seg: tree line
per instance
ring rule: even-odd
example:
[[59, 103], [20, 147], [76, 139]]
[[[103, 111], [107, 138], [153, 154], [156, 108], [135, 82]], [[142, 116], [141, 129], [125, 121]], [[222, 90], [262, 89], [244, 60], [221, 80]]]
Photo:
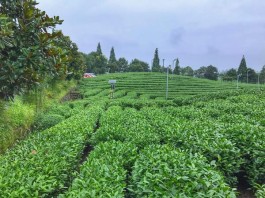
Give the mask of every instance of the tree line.
[[146, 72], [150, 71], [148, 63], [145, 62], [138, 59], [133, 59], [129, 64], [128, 61], [123, 57], [117, 59], [115, 54], [114, 47], [111, 48], [109, 59], [107, 59], [105, 55], [102, 52], [100, 43], [98, 43], [97, 48], [97, 50], [92, 52], [88, 54], [83, 54], [85, 58], [85, 62], [87, 67], [85, 72], [100, 74], [108, 73], [123, 72]]
[[196, 70], [193, 70], [192, 67], [188, 66], [184, 67], [180, 67], [180, 63], [178, 58], [173, 61], [174, 66], [168, 65], [170, 66], [165, 67], [164, 64], [164, 62], [162, 66], [160, 65], [160, 61], [158, 53], [158, 48], [156, 48], [155, 51], [154, 58], [152, 62], [152, 69], [150, 69], [154, 72], [167, 72], [178, 75], [189, 76], [193, 77], [204, 78], [212, 80], [217, 80], [218, 78], [218, 69], [215, 67], [211, 65], [207, 66], [203, 66]]
[[257, 82], [261, 83], [265, 83], [265, 64], [262, 68], [260, 72], [256, 72], [255, 70], [250, 67], [247, 66], [246, 60], [244, 54], [239, 65], [238, 69], [232, 68], [227, 71], [222, 73], [221, 76], [224, 81], [238, 81], [246, 83], [257, 83]]
[[110, 53], [109, 60], [102, 52], [100, 43], [98, 43], [97, 50], [88, 54], [83, 54], [85, 58], [86, 62], [86, 71], [98, 74], [110, 73], [121, 72], [161, 72], [165, 73], [167, 72], [178, 75], [188, 76], [208, 79], [211, 80], [216, 80], [220, 79], [226, 81], [233, 81], [238, 80], [245, 83], [255, 83], [259, 80], [260, 83], [265, 83], [265, 64], [259, 74], [253, 69], [247, 66], [246, 61], [244, 55], [243, 57], [238, 68], [238, 69], [233, 68], [227, 71], [223, 72], [219, 72], [217, 67], [212, 65], [206, 66], [201, 66], [199, 69], [195, 70], [190, 66], [181, 67], [180, 63], [178, 58], [173, 61], [174, 65], [164, 66], [164, 61], [162, 65], [161, 64], [159, 56], [158, 48], [155, 49], [154, 57], [152, 60], [151, 69], [147, 63], [138, 59], [134, 59], [129, 63], [124, 57], [117, 59], [115, 55], [114, 49], [112, 46]]
[[123, 57], [117, 60], [113, 46], [111, 49], [109, 58], [108, 60], [102, 52], [100, 43], [97, 44], [97, 50], [92, 52], [88, 54], [83, 54], [85, 58], [87, 67], [86, 71], [90, 73], [102, 74], [106, 73], [125, 72], [167, 72], [167, 69], [169, 69], [169, 73], [176, 74], [176, 75], [195, 76], [201, 78], [207, 78], [213, 80], [217, 80], [218, 76], [218, 69], [211, 65], [206, 67], [202, 67], [198, 70], [194, 70], [189, 66], [184, 67], [180, 67], [178, 58], [176, 59], [174, 69], [170, 66], [166, 67], [163, 65], [161, 66], [158, 52], [158, 48], [155, 49], [154, 57], [152, 62], [151, 69], [147, 63], [138, 59], [133, 59], [130, 63]]
[[0, 98], [12, 98], [15, 94], [24, 93], [33, 90], [39, 89], [40, 87], [47, 86], [54, 83], [58, 80], [63, 80], [80, 79], [83, 75], [85, 67], [85, 61], [83, 55], [79, 52], [76, 44], [72, 42], [70, 38], [62, 33], [62, 31], [56, 30], [56, 26], [62, 24], [63, 21], [58, 16], [50, 17], [46, 14], [46, 12], [36, 8], [37, 2], [33, 0], [1, 0], [0, 3]]

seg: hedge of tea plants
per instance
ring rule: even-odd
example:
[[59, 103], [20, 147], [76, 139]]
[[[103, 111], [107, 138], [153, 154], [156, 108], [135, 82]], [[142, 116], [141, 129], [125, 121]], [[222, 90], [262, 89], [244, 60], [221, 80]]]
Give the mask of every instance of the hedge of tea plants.
[[140, 154], [133, 167], [130, 189], [131, 193], [131, 197], [224, 197], [222, 198], [231, 197], [236, 197], [236, 193], [225, 183], [223, 175], [217, 171], [206, 161], [205, 157], [199, 154], [191, 154], [167, 145], [150, 145], [141, 151]]
[[49, 197], [54, 196], [66, 188], [74, 175], [72, 174], [77, 168], [84, 148], [87, 140], [93, 134], [98, 118], [102, 111], [102, 107], [95, 106], [85, 110], [58, 124], [53, 127], [41, 132], [33, 134], [26, 140], [21, 142], [15, 147], [4, 155], [0, 157], [0, 191], [2, 197]]
[[124, 143], [117, 141], [110, 141], [98, 144], [95, 148], [90, 154], [86, 162], [81, 166], [80, 170], [80, 174], [75, 179], [67, 193], [60, 196], [65, 197], [125, 197], [126, 193], [127, 179], [128, 171], [132, 166], [136, 158], [137, 154], [137, 148], [134, 144], [128, 143]]

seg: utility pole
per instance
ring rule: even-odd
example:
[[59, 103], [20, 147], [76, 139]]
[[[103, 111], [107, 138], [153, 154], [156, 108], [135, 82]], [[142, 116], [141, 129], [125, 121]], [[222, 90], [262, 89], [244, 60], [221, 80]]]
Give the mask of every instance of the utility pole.
[[259, 78], [260, 73], [258, 73], [258, 85], [260, 91], [260, 87]]
[[170, 64], [167, 68], [167, 75], [166, 88], [166, 101], [168, 98], [168, 80], [169, 68]]
[[247, 68], [247, 85], [248, 83], [248, 74], [249, 70]]
[[237, 90], [239, 88], [238, 83], [239, 85], [239, 78], [241, 75], [242, 74], [238, 74], [237, 77]]
[[172, 63], [172, 76], [173, 74], [174, 62], [178, 60], [176, 59], [174, 59]]

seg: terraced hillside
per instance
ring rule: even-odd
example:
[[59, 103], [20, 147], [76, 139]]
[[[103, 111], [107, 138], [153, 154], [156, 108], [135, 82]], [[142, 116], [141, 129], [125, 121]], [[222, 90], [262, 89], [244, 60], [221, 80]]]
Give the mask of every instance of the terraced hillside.
[[[140, 86], [132, 92], [127, 85], [121, 88], [117, 85], [115, 96], [120, 98], [111, 100], [108, 98], [109, 88], [108, 81], [109, 77], [117, 79], [117, 83], [128, 82], [133, 79], [152, 79], [156, 82], [163, 78], [163, 74], [146, 74], [136, 75], [132, 74], [123, 74], [107, 75], [83, 81], [80, 88], [86, 97], [80, 100], [64, 103], [51, 109], [51, 113], [56, 112], [63, 114], [62, 120], [55, 125], [33, 133], [4, 154], [0, 156], [0, 197], [57, 197], [61, 198], [84, 197], [123, 197], [130, 198], [153, 197], [204, 197], [237, 198], [250, 197], [265, 198], [265, 109], [265, 94], [263, 90], [253, 91], [256, 85], [245, 85], [249, 90], [244, 90], [236, 91], [234, 84], [230, 84], [230, 91], [215, 93], [207, 92], [199, 96], [190, 96], [182, 94], [186, 98], [178, 97], [172, 100], [155, 100], [149, 98], [153, 95], [144, 94], [139, 95]], [[228, 84], [190, 78], [178, 78], [184, 82], [186, 80], [188, 87], [195, 81], [224, 90], [229, 88]]]
[[[110, 91], [110, 85], [108, 84], [108, 80], [113, 79], [117, 80], [115, 92], [115, 98], [125, 97], [130, 98], [160, 99], [165, 99], [166, 95], [166, 74], [158, 73], [118, 73], [116, 74], [112, 74], [99, 76], [95, 78], [86, 79], [82, 82], [80, 86], [83, 91], [85, 97], [97, 96], [102, 97], [107, 97]], [[175, 75], [169, 74], [168, 85], [168, 99], [173, 99], [178, 97], [182, 97], [191, 96], [199, 94], [233, 90], [237, 89], [237, 82], [228, 82], [214, 81], [203, 79]], [[246, 88], [246, 87], [254, 90], [259, 88], [258, 85], [248, 84], [239, 84], [239, 89]]]

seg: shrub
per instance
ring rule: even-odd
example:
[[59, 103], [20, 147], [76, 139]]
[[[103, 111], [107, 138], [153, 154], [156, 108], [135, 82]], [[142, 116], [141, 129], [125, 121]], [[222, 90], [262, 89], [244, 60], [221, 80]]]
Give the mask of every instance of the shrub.
[[257, 198], [264, 198], [265, 196], [265, 184], [263, 185], [259, 186], [261, 185], [257, 186], [257, 190], [256, 194], [255, 194]]
[[88, 160], [82, 165], [80, 169], [80, 173], [77, 177], [73, 182], [71, 187], [67, 193], [66, 192], [67, 197], [125, 197], [126, 178], [128, 173], [125, 167], [131, 167], [134, 162], [137, 155], [137, 148], [133, 144], [129, 143], [124, 143], [117, 141], [111, 141], [107, 142], [98, 144], [95, 148], [90, 154]]
[[73, 177], [78, 165], [87, 140], [94, 131], [95, 123], [96, 123], [101, 112], [101, 107], [95, 106], [87, 111], [83, 111], [77, 115], [73, 116], [57, 125], [39, 133], [34, 133], [26, 140], [21, 142], [13, 149], [9, 151], [4, 155], [0, 157], [0, 187], [1, 197], [55, 197], [60, 192], [65, 189], [68, 184], [70, 179]]
[[236, 197], [234, 190], [229, 187], [224, 181], [224, 177], [209, 164], [207, 164], [206, 159], [201, 155], [187, 153], [181, 150], [177, 150], [167, 145], [151, 145], [142, 150], [134, 165], [132, 173], [130, 190], [132, 194], [132, 197], [221, 197], [225, 198], [230, 197]]
[[40, 131], [43, 130], [44, 130], [53, 126], [59, 123], [65, 119], [62, 115], [54, 114], [39, 114], [41, 115], [37, 116], [35, 123], [35, 129]]

